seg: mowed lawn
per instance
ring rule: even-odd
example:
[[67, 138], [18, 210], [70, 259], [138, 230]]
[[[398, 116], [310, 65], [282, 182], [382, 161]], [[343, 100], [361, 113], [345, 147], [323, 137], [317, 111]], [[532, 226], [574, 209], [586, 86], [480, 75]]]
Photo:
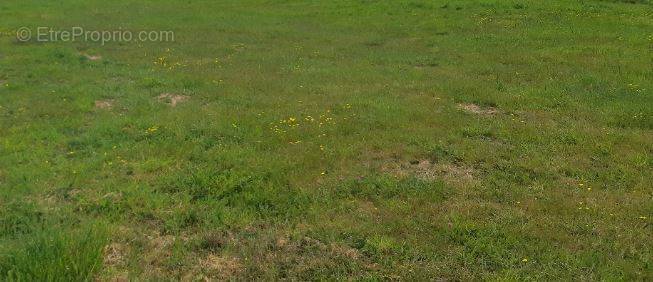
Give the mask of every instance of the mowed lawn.
[[[389, 280], [653, 280], [653, 6], [650, 1], [494, 0], [350, 0], [322, 1], [202, 0], [172, 1], [24, 0], [0, 2], [0, 280], [17, 281], [264, 279], [269, 280]], [[17, 42], [14, 33], [21, 26], [58, 29], [174, 31], [174, 42], [36, 42]]]

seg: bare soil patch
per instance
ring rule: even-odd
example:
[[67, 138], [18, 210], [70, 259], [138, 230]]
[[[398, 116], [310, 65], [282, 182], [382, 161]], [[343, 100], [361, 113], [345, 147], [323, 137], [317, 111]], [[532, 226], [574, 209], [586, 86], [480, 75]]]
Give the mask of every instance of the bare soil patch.
[[95, 108], [98, 109], [110, 109], [113, 107], [114, 101], [112, 100], [96, 100], [95, 103]]
[[102, 59], [102, 56], [96, 55], [92, 55], [84, 53], [81, 54], [87, 59], [91, 61], [97, 61]]
[[173, 107], [174, 107], [179, 103], [183, 102], [189, 99], [190, 98], [189, 96], [173, 94], [171, 93], [163, 93], [156, 98], [160, 102], [168, 104]]
[[460, 103], [462, 104], [458, 104], [458, 108], [466, 112], [481, 115], [494, 115], [500, 113], [500, 112], [497, 108], [491, 107], [482, 107], [478, 105], [472, 103], [464, 104]]

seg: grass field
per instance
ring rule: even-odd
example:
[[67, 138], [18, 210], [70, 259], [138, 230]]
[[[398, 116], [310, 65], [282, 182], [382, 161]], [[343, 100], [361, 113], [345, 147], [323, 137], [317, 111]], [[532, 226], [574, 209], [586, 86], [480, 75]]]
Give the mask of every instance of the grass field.
[[[653, 5], [650, 1], [494, 0], [413, 1], [399, 0], [314, 1], [204, 0], [173, 1], [24, 0], [0, 2], [0, 281], [160, 280], [326, 280], [338, 279], [371, 280], [653, 280]], [[14, 32], [24, 26], [30, 29], [141, 30], [174, 31], [174, 41], [93, 42], [88, 40], [18, 41]]]

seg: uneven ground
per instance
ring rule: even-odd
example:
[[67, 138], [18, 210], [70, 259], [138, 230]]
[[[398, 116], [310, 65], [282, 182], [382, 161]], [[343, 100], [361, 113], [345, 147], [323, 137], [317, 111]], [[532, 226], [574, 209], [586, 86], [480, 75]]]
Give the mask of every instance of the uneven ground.
[[[188, 280], [209, 278], [254, 279], [420, 279], [653, 280], [653, 7], [649, 1], [513, 1], [509, 0], [431, 1], [242, 1], [171, 1], [25, 0], [0, 2], [0, 280]], [[77, 26], [90, 30], [174, 30], [176, 42], [49, 42], [17, 42], [13, 33], [20, 26], [66, 29]]]

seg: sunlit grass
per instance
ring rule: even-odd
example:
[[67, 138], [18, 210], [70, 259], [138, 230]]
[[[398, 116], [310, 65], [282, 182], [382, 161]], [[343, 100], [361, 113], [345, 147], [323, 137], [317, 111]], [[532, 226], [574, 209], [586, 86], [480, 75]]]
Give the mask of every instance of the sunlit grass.
[[0, 38], [0, 280], [45, 281], [113, 280], [191, 280], [214, 279], [273, 280], [392, 279], [415, 280], [651, 280], [651, 240], [653, 211], [653, 130], [652, 7], [648, 1], [196, 1], [68, 1], [27, 1], [0, 3], [0, 33], [7, 34], [21, 26], [65, 29], [80, 26], [87, 30], [174, 30], [176, 42], [18, 42], [8, 35]]

